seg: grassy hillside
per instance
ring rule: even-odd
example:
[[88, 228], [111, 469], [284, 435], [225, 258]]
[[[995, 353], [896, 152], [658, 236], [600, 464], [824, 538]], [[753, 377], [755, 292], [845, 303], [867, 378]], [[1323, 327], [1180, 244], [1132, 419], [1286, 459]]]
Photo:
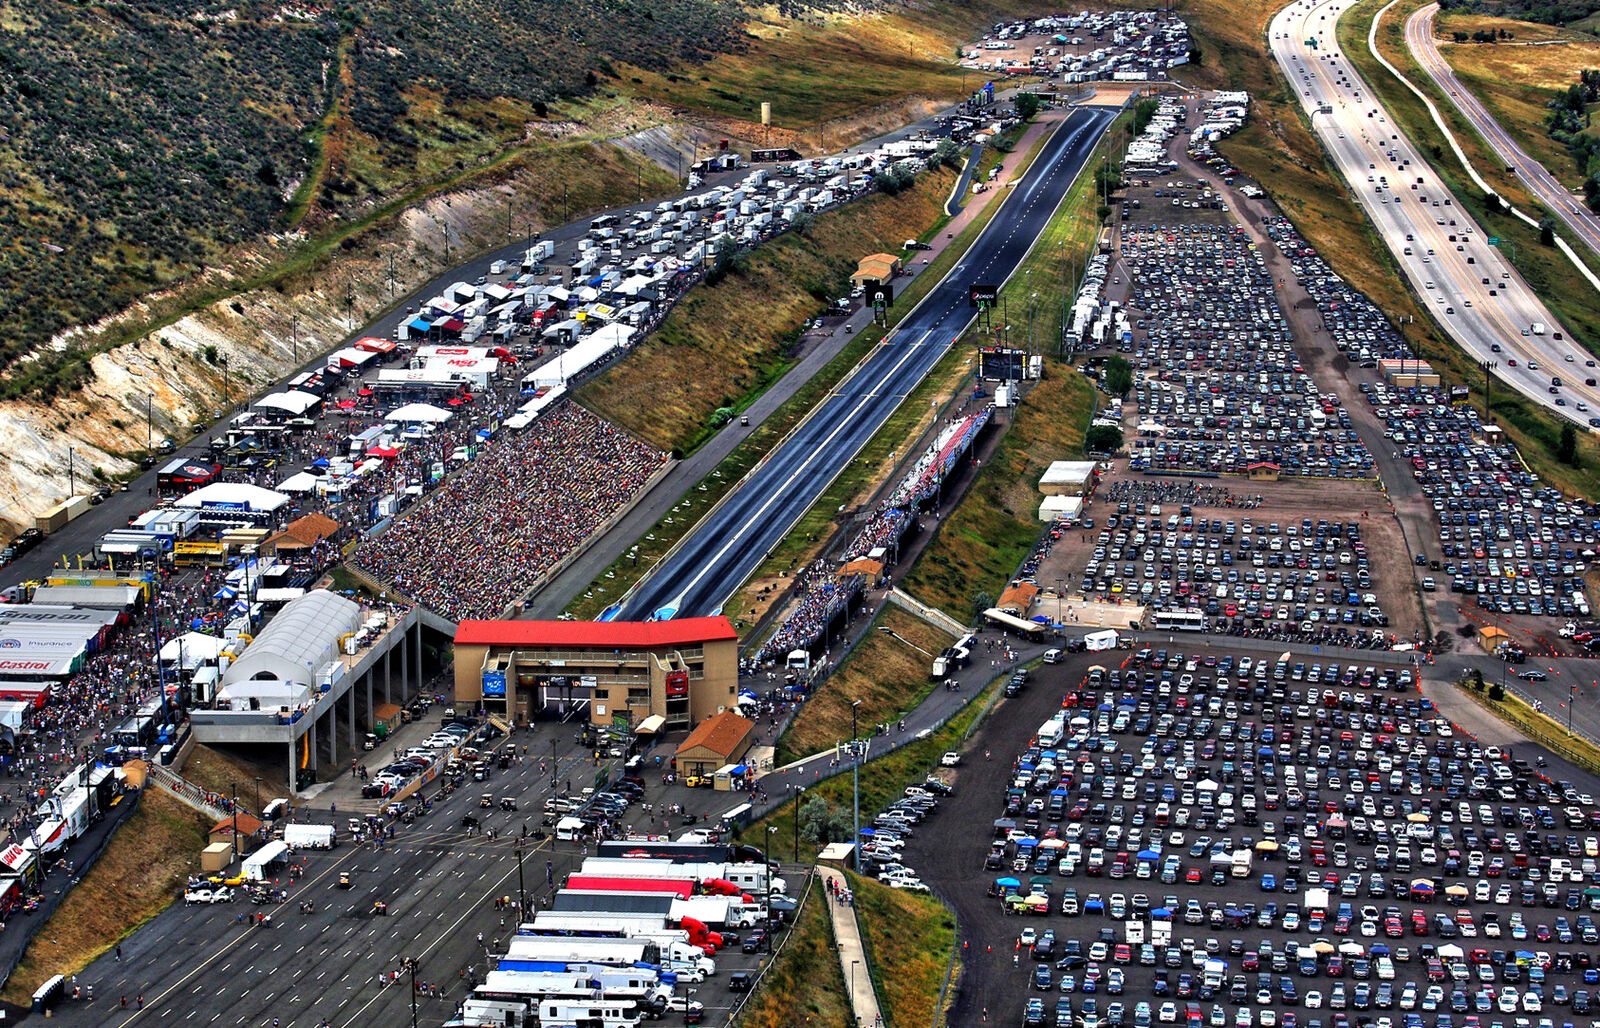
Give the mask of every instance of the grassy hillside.
[[[49, 397], [88, 379], [87, 353], [70, 348], [42, 354], [42, 344], [66, 329], [95, 322], [156, 291], [180, 314], [216, 300], [217, 281], [195, 282], [201, 270], [234, 267], [239, 289], [274, 275], [269, 263], [315, 261], [400, 200], [408, 203], [516, 156], [574, 140], [597, 142], [628, 130], [652, 100], [686, 107], [690, 117], [756, 119], [760, 100], [774, 103], [775, 125], [812, 130], [816, 118], [834, 119], [910, 96], [950, 98], [964, 86], [950, 62], [955, 47], [1012, 0], [974, 7], [940, 0], [914, 11], [892, 0], [842, 7], [834, 0], [792, 0], [769, 8], [732, 0], [654, 0], [650, 3], [552, 4], [536, 0], [355, 0], [336, 6], [279, 4], [258, 0], [119, 0], [109, 3], [0, 0], [0, 281], [0, 301], [12, 316], [0, 349], [0, 395]], [[539, 227], [581, 207], [564, 202], [528, 214]], [[263, 254], [243, 247], [274, 232], [277, 245]], [[832, 126], [830, 146], [867, 125]], [[574, 188], [591, 170], [581, 163], [564, 169]]]
[[1578, 69], [1600, 66], [1600, 41], [1589, 35], [1531, 23], [1450, 13], [1437, 19], [1437, 32], [1448, 41], [1457, 33], [1469, 35], [1482, 31], [1510, 33], [1516, 43], [1541, 42], [1538, 46], [1471, 43], [1446, 45], [1440, 49], [1461, 80], [1477, 96], [1517, 143], [1570, 189], [1581, 188], [1585, 175], [1564, 146], [1546, 133], [1547, 103], [1578, 81]]

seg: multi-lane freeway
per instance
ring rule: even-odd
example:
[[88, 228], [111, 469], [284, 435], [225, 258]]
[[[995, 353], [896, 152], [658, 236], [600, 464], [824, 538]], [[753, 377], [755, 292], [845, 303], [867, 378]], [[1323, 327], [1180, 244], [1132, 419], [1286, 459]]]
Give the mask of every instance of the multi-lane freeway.
[[1448, 334], [1480, 363], [1498, 363], [1497, 376], [1523, 395], [1580, 424], [1600, 425], [1600, 388], [1584, 384], [1598, 373], [1585, 365], [1588, 355], [1564, 337], [1562, 327], [1467, 212], [1455, 205], [1448, 188], [1410, 139], [1393, 123], [1338, 46], [1335, 25], [1351, 0], [1298, 0], [1275, 15], [1268, 31], [1272, 50], [1323, 143], [1413, 287]]
[[1587, 209], [1582, 199], [1561, 185], [1545, 167], [1526, 153], [1487, 110], [1477, 96], [1461, 83], [1439, 49], [1434, 31], [1435, 17], [1439, 9], [1438, 4], [1429, 4], [1409, 16], [1403, 28], [1407, 47], [1423, 69], [1485, 140], [1509, 169], [1513, 170], [1526, 187], [1596, 255], [1600, 257], [1600, 219]]
[[702, 615], [717, 611], [932, 368], [971, 320], [968, 289], [971, 283], [1002, 283], [1013, 272], [1055, 211], [1112, 118], [1112, 111], [1078, 110], [1062, 122], [1028, 172], [962, 260], [840, 386], [659, 565], [612, 611], [613, 616], [634, 619]]

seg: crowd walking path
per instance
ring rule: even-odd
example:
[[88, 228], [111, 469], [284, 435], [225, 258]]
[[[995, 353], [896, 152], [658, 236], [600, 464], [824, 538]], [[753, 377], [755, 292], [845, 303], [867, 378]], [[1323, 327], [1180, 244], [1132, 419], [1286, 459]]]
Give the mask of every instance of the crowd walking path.
[[856, 1024], [860, 1028], [875, 1028], [883, 1023], [879, 1006], [853, 905], [849, 900], [849, 886], [842, 873], [831, 867], [819, 866], [818, 871], [824, 880], [840, 962]]

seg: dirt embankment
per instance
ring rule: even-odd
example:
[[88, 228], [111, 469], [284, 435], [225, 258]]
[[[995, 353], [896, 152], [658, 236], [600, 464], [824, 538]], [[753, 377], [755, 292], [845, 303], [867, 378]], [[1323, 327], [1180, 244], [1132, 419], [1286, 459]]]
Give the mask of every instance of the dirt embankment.
[[[559, 222], [564, 216], [632, 200], [641, 178], [646, 194], [669, 194], [679, 174], [726, 139], [735, 147], [793, 145], [807, 154], [816, 150], [816, 139], [729, 118], [680, 111], [660, 104], [625, 104], [597, 112], [586, 122], [565, 121], [530, 125], [531, 147], [452, 190], [393, 213], [320, 253], [300, 233], [268, 237], [240, 249], [232, 260], [179, 289], [156, 295], [102, 323], [73, 332], [52, 345], [83, 349], [95, 376], [86, 386], [66, 396], [0, 402], [0, 446], [10, 459], [0, 465], [0, 536], [10, 536], [69, 494], [69, 464], [79, 494], [136, 471], [148, 448], [167, 437], [179, 442], [225, 405], [238, 403], [338, 345], [375, 315], [404, 298], [450, 263]], [[829, 147], [873, 135], [932, 110], [933, 102], [911, 97], [828, 124]]]

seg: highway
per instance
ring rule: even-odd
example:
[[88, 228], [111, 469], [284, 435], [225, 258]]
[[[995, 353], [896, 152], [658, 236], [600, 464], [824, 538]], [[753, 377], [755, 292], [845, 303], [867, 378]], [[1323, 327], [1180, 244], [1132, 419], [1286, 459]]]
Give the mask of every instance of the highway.
[[1563, 186], [1541, 163], [1528, 155], [1487, 110], [1477, 96], [1461, 83], [1439, 49], [1434, 31], [1435, 17], [1439, 9], [1437, 4], [1429, 4], [1413, 13], [1405, 22], [1404, 35], [1408, 49], [1438, 87], [1446, 92], [1455, 106], [1489, 144], [1496, 154], [1546, 208], [1557, 217], [1596, 255], [1600, 255], [1600, 219], [1587, 209], [1582, 199]]
[[1079, 110], [1065, 120], [968, 253], [861, 365], [643, 580], [609, 614], [630, 620], [713, 614], [744, 581], [939, 360], [971, 320], [967, 289], [972, 282], [1002, 284], [1013, 272], [1061, 202], [1114, 114], [1103, 110]]
[[[1498, 362], [1497, 377], [1519, 393], [1578, 423], [1600, 428], [1600, 388], [1584, 384], [1600, 372], [1584, 365], [1588, 355], [1567, 340], [1553, 315], [1504, 258], [1469, 214], [1454, 205], [1447, 187], [1410, 139], [1398, 130], [1339, 49], [1334, 25], [1350, 0], [1298, 0], [1275, 15], [1268, 30], [1271, 49], [1329, 153], [1413, 287], [1445, 331], [1479, 363]], [[1531, 332], [1535, 323], [1545, 326], [1543, 336]]]

